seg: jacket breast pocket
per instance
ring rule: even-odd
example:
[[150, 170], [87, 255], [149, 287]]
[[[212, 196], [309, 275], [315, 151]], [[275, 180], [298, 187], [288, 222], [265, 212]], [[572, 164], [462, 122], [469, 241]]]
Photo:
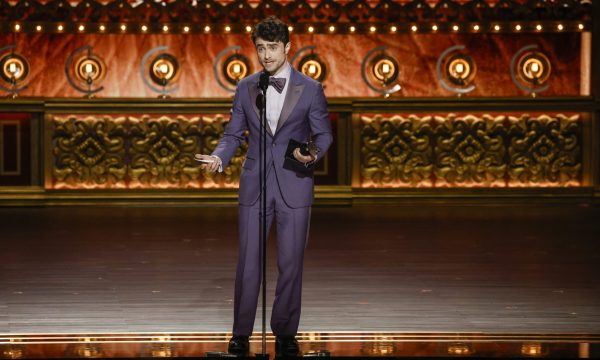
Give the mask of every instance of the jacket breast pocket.
[[250, 158], [246, 158], [242, 164], [242, 168], [248, 170], [252, 170], [254, 167], [255, 163], [255, 159]]

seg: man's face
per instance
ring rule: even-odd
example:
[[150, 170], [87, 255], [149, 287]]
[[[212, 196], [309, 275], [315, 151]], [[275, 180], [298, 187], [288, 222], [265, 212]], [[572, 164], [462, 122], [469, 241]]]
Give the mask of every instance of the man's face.
[[288, 53], [290, 48], [290, 43], [284, 44], [280, 41], [276, 42], [270, 42], [258, 37], [255, 42], [255, 45], [259, 61], [265, 70], [272, 75], [278, 72], [286, 62]]

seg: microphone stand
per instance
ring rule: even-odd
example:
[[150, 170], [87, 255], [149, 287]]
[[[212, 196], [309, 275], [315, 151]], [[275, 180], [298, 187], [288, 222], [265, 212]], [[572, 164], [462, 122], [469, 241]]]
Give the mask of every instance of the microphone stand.
[[266, 95], [268, 84], [268, 75], [264, 72], [261, 77], [266, 76], [266, 81], [260, 81], [261, 87], [260, 127], [259, 143], [260, 163], [260, 187], [261, 191], [260, 200], [260, 237], [262, 276], [262, 354], [256, 354], [256, 358], [265, 359], [269, 359], [269, 355], [266, 351], [266, 257], [267, 253], [266, 249], [267, 233], [267, 199], [266, 192], [267, 172], [266, 163], [267, 148], [266, 144], [267, 134], [266, 99]]

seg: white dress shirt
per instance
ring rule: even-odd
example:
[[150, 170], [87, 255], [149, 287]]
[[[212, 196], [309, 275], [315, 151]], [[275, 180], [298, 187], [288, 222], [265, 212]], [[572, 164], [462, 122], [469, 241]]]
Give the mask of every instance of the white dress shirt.
[[273, 135], [275, 135], [279, 119], [281, 113], [288, 88], [291, 73], [290, 64], [286, 61], [275, 75], [270, 77], [282, 78], [286, 79], [284, 88], [280, 94], [272, 85], [267, 88], [267, 107], [266, 112], [268, 124]]

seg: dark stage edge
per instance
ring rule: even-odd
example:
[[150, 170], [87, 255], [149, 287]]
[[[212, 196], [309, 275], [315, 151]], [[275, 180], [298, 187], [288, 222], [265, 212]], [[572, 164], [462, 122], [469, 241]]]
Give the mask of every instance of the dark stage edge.
[[[333, 358], [455, 358], [459, 357], [482, 358], [600, 358], [600, 334], [484, 333], [450, 333], [364, 332], [304, 332], [297, 335], [304, 357], [326, 349]], [[174, 333], [32, 334], [0, 334], [0, 354], [3, 359], [80, 358], [127, 358], [131, 359], [154, 358], [206, 358], [208, 352], [225, 352], [231, 334], [210, 332], [200, 333]], [[255, 333], [251, 339], [251, 354], [260, 353], [262, 349], [261, 333]], [[268, 334], [267, 339], [267, 352], [273, 359], [275, 354], [273, 334]]]

